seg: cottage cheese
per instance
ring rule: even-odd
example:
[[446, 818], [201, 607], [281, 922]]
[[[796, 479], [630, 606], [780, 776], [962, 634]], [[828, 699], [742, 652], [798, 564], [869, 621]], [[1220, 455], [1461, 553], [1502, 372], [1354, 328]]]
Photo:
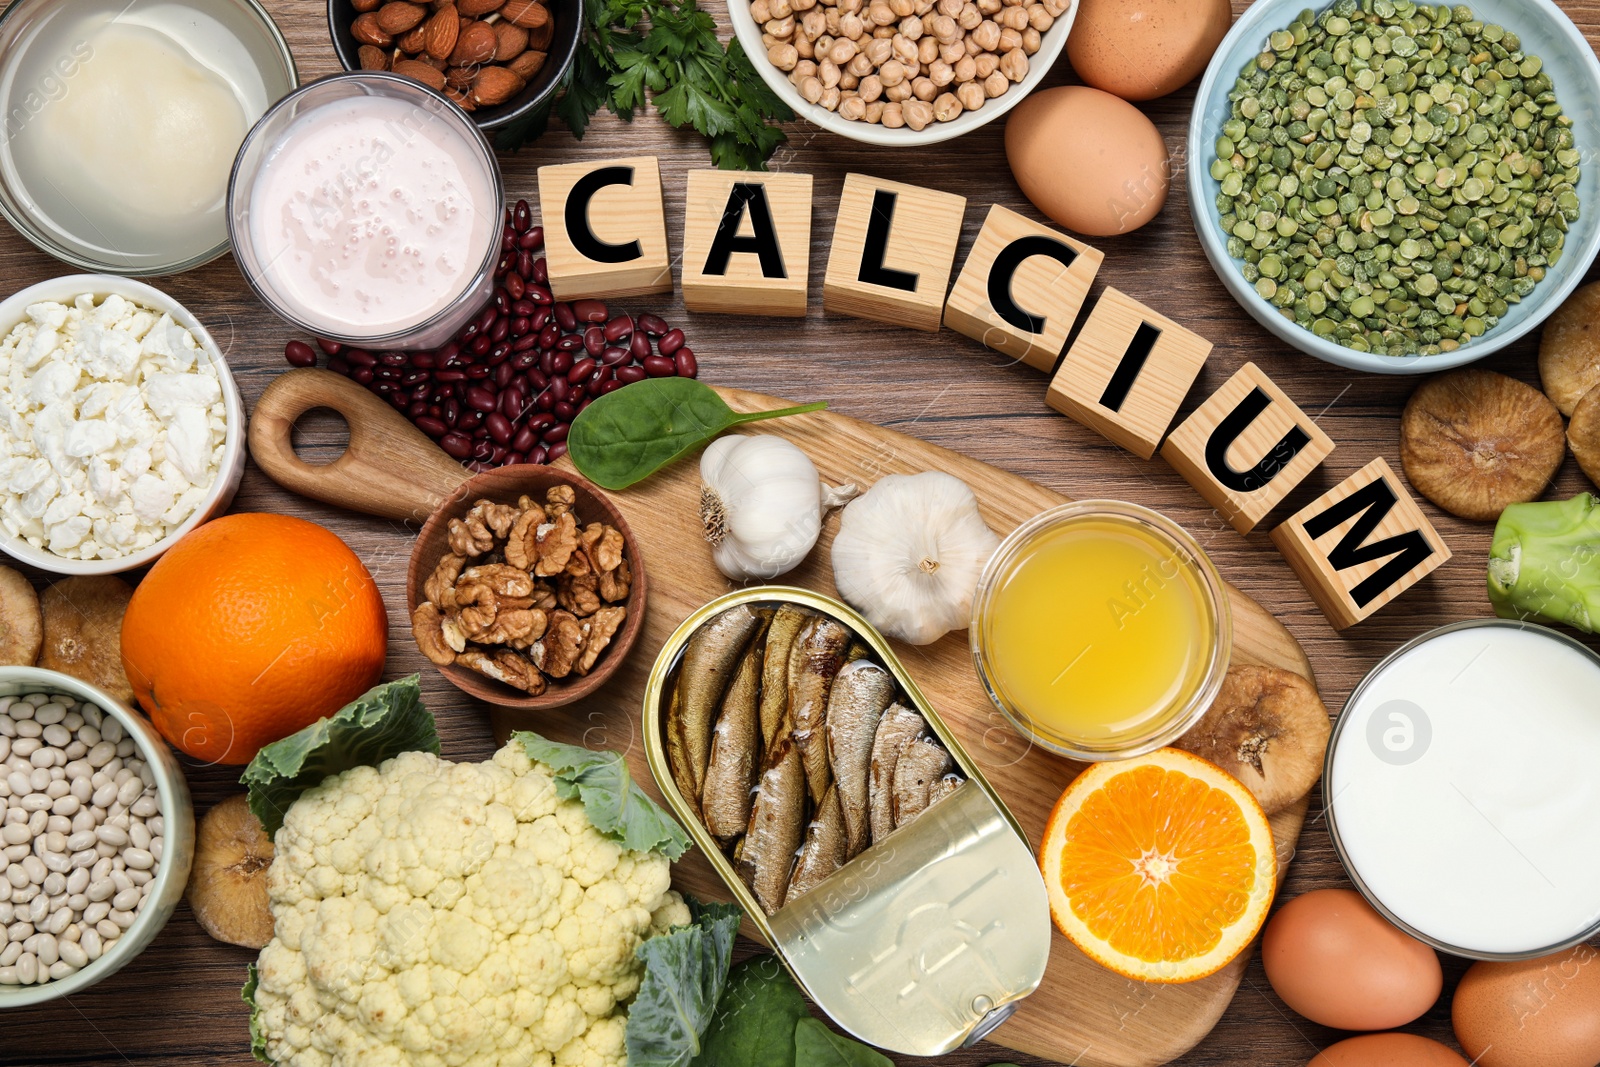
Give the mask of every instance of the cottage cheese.
[[226, 410], [217, 370], [190, 332], [169, 317], [114, 294], [96, 305], [94, 295], [84, 293], [70, 305], [50, 301], [29, 305], [26, 318], [0, 341], [0, 511], [0, 528], [38, 548], [68, 559], [113, 559], [139, 551], [165, 538], [196, 511], [215, 479], [223, 458]]

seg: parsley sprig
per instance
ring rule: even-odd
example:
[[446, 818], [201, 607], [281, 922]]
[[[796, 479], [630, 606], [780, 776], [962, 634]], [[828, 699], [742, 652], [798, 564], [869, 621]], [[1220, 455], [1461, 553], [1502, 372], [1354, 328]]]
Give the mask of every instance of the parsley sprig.
[[[676, 128], [691, 127], [707, 138], [713, 163], [722, 168], [759, 170], [787, 137], [776, 124], [794, 119], [794, 114], [762, 80], [736, 38], [724, 47], [717, 35], [715, 21], [692, 0], [583, 0], [584, 23], [575, 58], [553, 110], [579, 139], [602, 106], [626, 121], [652, 101], [663, 120]], [[547, 109], [501, 131], [496, 146], [511, 150], [543, 133], [549, 119]]]

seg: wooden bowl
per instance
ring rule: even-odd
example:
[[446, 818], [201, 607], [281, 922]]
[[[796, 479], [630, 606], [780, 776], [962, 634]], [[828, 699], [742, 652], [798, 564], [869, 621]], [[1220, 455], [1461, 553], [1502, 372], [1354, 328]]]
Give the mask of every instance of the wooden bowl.
[[599, 521], [615, 527], [622, 535], [632, 574], [625, 621], [588, 676], [551, 679], [545, 692], [535, 697], [463, 666], [435, 666], [446, 679], [468, 695], [495, 705], [522, 710], [553, 709], [576, 701], [600, 688], [627, 658], [643, 627], [647, 580], [639, 545], [620, 510], [594, 485], [579, 476], [543, 466], [519, 465], [495, 469], [473, 476], [442, 501], [423, 526], [415, 542], [409, 562], [406, 587], [407, 619], [422, 600], [421, 587], [442, 557], [448, 553], [448, 522], [463, 517], [480, 498], [512, 505], [524, 494], [543, 503], [547, 489], [561, 485], [572, 486], [577, 497], [573, 512], [585, 523]]

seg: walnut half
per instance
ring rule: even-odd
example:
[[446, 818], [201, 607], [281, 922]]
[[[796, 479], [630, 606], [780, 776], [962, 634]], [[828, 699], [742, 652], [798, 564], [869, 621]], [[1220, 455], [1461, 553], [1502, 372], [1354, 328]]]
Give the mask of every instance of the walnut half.
[[455, 658], [455, 662], [536, 697], [546, 690], [546, 677], [527, 659], [518, 653], [504, 649], [488, 652], [477, 649], [468, 649]]

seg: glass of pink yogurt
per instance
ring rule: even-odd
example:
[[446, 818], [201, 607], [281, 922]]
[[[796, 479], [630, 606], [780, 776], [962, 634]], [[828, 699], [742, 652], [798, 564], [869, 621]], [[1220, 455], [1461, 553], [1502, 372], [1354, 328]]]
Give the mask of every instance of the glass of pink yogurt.
[[433, 349], [457, 332], [491, 298], [502, 230], [503, 186], [492, 148], [472, 121], [448, 100], [414, 81], [383, 72], [348, 72], [315, 81], [286, 96], [260, 119], [243, 141], [232, 172], [228, 207], [230, 235], [240, 269], [261, 300], [292, 325], [318, 336], [370, 349]]

